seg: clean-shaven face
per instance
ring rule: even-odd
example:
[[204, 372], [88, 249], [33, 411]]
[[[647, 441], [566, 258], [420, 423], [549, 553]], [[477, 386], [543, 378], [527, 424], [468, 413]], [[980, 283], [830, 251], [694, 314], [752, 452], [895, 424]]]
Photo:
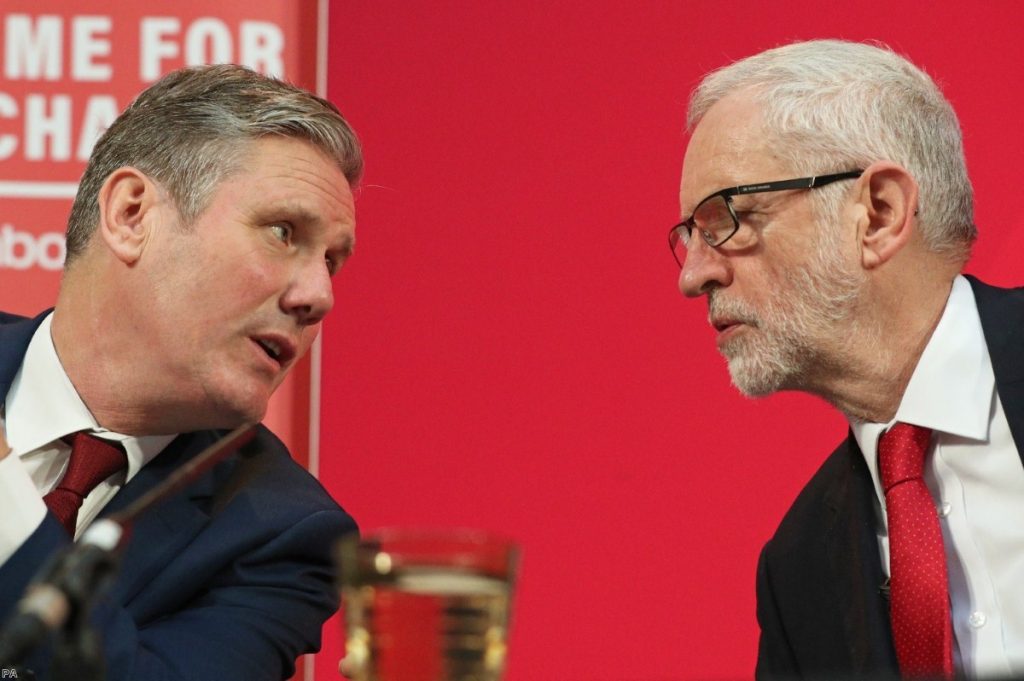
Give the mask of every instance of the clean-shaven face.
[[263, 418], [269, 398], [298, 359], [307, 351], [319, 331], [321, 320], [333, 306], [332, 278], [353, 249], [355, 221], [352, 192], [344, 175], [325, 154], [302, 140], [269, 136], [251, 143], [251, 151], [241, 159], [241, 170], [220, 182], [203, 213], [190, 225], [182, 225], [166, 206], [141, 259], [153, 288], [151, 311], [138, 314], [141, 334], [152, 344], [153, 379], [166, 386], [168, 404], [191, 405], [195, 423], [228, 427]]

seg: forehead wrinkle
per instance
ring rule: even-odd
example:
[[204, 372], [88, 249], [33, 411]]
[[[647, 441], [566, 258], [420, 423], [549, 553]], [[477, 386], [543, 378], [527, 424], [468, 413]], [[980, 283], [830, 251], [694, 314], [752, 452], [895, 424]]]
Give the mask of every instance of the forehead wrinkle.
[[[314, 193], [336, 201], [348, 209], [351, 200], [345, 191], [347, 187], [340, 184], [336, 184], [322, 174], [318, 165], [308, 161], [308, 159], [295, 159], [310, 167], [301, 168], [282, 163], [278, 165], [281, 172], [277, 175], [265, 175], [261, 178], [265, 183], [274, 182], [273, 186], [288, 197], [292, 197], [297, 189], [294, 185], [286, 187], [278, 183], [291, 182], [300, 185], [299, 189], [311, 189]], [[256, 191], [265, 191], [264, 187]]]
[[683, 175], [680, 191], [680, 204], [686, 214], [700, 201], [717, 191], [743, 184], [773, 180], [762, 176], [777, 164], [767, 144], [760, 108], [749, 94], [741, 92], [727, 96], [711, 107], [694, 131], [684, 160]]
[[351, 196], [343, 185], [330, 183], [330, 180], [310, 171], [308, 176], [289, 173], [279, 178], [267, 177], [259, 178], [259, 181], [246, 183], [249, 191], [256, 193], [261, 200], [253, 209], [261, 215], [273, 219], [273, 213], [286, 213], [299, 220], [317, 225], [333, 221], [331, 216], [316, 209], [314, 206], [324, 201], [331, 212], [337, 211], [338, 222], [348, 226], [354, 223], [354, 206]]
[[[307, 185], [332, 197], [337, 196], [341, 202], [347, 206], [352, 203], [351, 194], [352, 189], [337, 162], [321, 149], [311, 142], [298, 138], [270, 135], [251, 142], [239, 158], [240, 169], [236, 175], [261, 175], [263, 180], [272, 180], [275, 173], [283, 177]], [[335, 183], [330, 180], [331, 173], [323, 173], [323, 166], [329, 166], [345, 184]]]

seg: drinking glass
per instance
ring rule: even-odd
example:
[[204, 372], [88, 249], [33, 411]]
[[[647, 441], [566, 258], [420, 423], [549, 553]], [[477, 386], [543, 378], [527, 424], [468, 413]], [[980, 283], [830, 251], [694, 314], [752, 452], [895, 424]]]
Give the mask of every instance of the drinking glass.
[[359, 539], [354, 536], [341, 540], [336, 548], [346, 635], [346, 673], [355, 681], [500, 681], [505, 668], [507, 635], [511, 602], [519, 555], [518, 547], [511, 541], [480, 530], [393, 528], [374, 531]]

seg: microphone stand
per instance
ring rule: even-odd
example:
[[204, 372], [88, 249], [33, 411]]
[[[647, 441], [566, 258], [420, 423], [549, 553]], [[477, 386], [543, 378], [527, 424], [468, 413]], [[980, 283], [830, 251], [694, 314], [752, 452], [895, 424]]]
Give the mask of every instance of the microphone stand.
[[122, 510], [90, 525], [77, 542], [55, 555], [33, 579], [11, 617], [0, 631], [0, 669], [16, 668], [45, 641], [49, 633], [58, 632], [58, 639], [53, 658], [51, 677], [54, 681], [103, 681], [105, 674], [100, 636], [89, 625], [90, 614], [97, 597], [107, 589], [117, 574], [120, 550], [127, 542], [135, 519], [192, 483], [229, 455], [253, 439], [257, 424], [245, 424], [230, 432], [177, 469], [161, 483]]

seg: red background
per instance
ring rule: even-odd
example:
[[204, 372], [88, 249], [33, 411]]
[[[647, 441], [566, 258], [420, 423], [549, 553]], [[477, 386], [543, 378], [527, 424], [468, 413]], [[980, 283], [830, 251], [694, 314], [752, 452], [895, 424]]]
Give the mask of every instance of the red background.
[[[283, 37], [282, 66], [288, 79], [312, 90], [318, 86], [318, 0], [222, 0], [214, 9], [204, 0], [186, 0], [154, 6], [110, 0], [4, 0], [0, 5], [0, 92], [14, 100], [19, 111], [12, 119], [0, 114], [0, 134], [18, 137], [18, 147], [10, 157], [0, 160], [0, 181], [76, 182], [86, 164], [77, 157], [82, 123], [89, 98], [96, 96], [114, 96], [120, 109], [150, 82], [144, 82], [141, 73], [141, 23], [144, 18], [176, 18], [181, 26], [162, 39], [179, 44], [179, 55], [161, 60], [161, 73], [185, 65], [185, 45], [190, 27], [198, 20], [213, 18], [225, 26], [230, 36], [231, 48], [227, 60], [242, 61], [241, 35], [243, 22], [254, 21], [276, 25]], [[12, 78], [5, 42], [9, 15], [28, 15], [36, 27], [43, 17], [59, 17], [63, 23], [58, 72], [56, 80], [28, 76]], [[265, 422], [288, 443], [294, 457], [305, 466], [315, 459], [310, 448], [311, 400], [311, 362], [306, 359], [295, 367], [273, 400]], [[28, 159], [24, 135], [27, 117], [25, 100], [33, 95], [67, 96], [70, 100], [71, 159], [55, 161], [52, 140], [44, 159]], [[33, 316], [54, 303], [59, 285], [59, 272], [36, 265], [24, 269], [12, 267], [5, 252], [0, 252], [0, 309]], [[72, 200], [16, 197], [0, 192], [0, 243], [8, 229], [49, 241], [53, 233], [62, 234]], [[110, 31], [100, 31], [99, 41], [108, 43], [109, 52], [96, 55], [92, 61], [111, 67], [108, 80], [78, 82], [73, 79], [74, 42], [72, 25], [75, 17], [109, 17]], [[14, 260], [27, 260], [23, 235], [13, 249]], [[205, 58], [211, 58], [211, 41], [204, 41]], [[299, 679], [310, 670], [300, 665]], [[56, 259], [58, 254], [47, 252], [48, 260]]]
[[[321, 473], [326, 485], [366, 529], [393, 524], [480, 526], [514, 536], [525, 548], [510, 651], [509, 681], [750, 678], [756, 650], [753, 583], [757, 552], [798, 490], [844, 433], [845, 420], [818, 400], [792, 394], [752, 403], [734, 393], [706, 325], [704, 303], [683, 300], [664, 235], [678, 216], [678, 178], [686, 140], [682, 130], [688, 92], [706, 70], [789, 40], [822, 37], [881, 40], [908, 55], [940, 81], [962, 118], [981, 236], [969, 270], [1002, 285], [1019, 281], [1020, 240], [1021, 67], [1024, 51], [1017, 3], [883, 2], [828, 4], [813, 2], [410, 2], [331, 3], [328, 93], [361, 133], [369, 165], [358, 199], [359, 251], [337, 283], [338, 305], [324, 328]], [[332, 622], [316, 678], [330, 679], [342, 644]]]
[[[365, 529], [397, 524], [478, 526], [516, 537], [525, 549], [511, 647], [509, 681], [607, 681], [744, 678], [751, 676], [756, 646], [753, 581], [757, 552], [802, 484], [844, 433], [844, 419], [815, 399], [791, 394], [751, 403], [734, 393], [706, 325], [704, 304], [681, 298], [664, 234], [678, 217], [677, 184], [686, 140], [682, 130], [688, 93], [706, 70], [783, 42], [818, 37], [883, 40], [935, 75], [962, 116], [981, 237], [969, 270], [1001, 285], [1019, 282], [1019, 166], [1024, 138], [1017, 124], [1023, 47], [1017, 2], [863, 2], [840, 7], [805, 1], [780, 3], [685, 1], [362, 2], [330, 1], [328, 91], [362, 135], [369, 165], [358, 199], [360, 247], [336, 285], [338, 308], [324, 326], [320, 477]], [[210, 15], [275, 20], [312, 55], [313, 20], [292, 20], [296, 5], [232, 0], [210, 7]], [[56, 275], [0, 271], [2, 309], [31, 312], [53, 302]], [[69, 203], [4, 199], [0, 223], [60, 230]], [[274, 425], [305, 459], [305, 368], [274, 411]], [[3, 83], [7, 92], [115, 93], [122, 103], [144, 84], [117, 77], [117, 84]], [[202, 15], [204, 9], [157, 6], [134, 10], [113, 0], [65, 1], [62, 14]], [[34, 168], [8, 161], [0, 169], [0, 179], [75, 179], [80, 163]], [[342, 649], [339, 623], [332, 621], [316, 667], [318, 679], [332, 679]], [[36, 1], [4, 0], [3, 12], [49, 12]], [[134, 74], [133, 33], [113, 47]], [[312, 67], [288, 64], [290, 76], [311, 87]]]
[[[59, 79], [39, 78], [8, 79], [9, 66], [5, 61], [0, 72], [0, 92], [10, 96], [22, 110], [13, 118], [0, 117], [0, 135], [14, 135], [20, 142], [13, 156], [0, 162], [0, 181], [76, 182], [86, 164], [77, 158], [82, 120], [90, 96], [113, 96], [121, 109], [149, 84], [141, 76], [141, 23], [144, 18], [176, 18], [181, 29], [164, 36], [163, 40], [178, 44], [178, 55], [164, 58], [160, 63], [163, 73], [185, 65], [185, 44], [189, 28], [201, 19], [216, 18], [231, 34], [230, 61], [243, 58], [240, 38], [242, 21], [256, 21], [276, 25], [284, 36], [282, 63], [288, 79], [312, 90], [317, 86], [318, 0], [230, 0], [219, 3], [214, 13], [202, 0], [192, 0], [161, 8], [131, 4], [113, 0], [91, 0], [73, 3], [56, 0], [5, 0], [0, 7], [0, 20], [5, 26], [8, 15], [27, 14], [36, 25], [44, 15], [60, 17], [63, 23]], [[71, 100], [71, 159], [59, 161], [52, 159], [52, 141], [46, 159], [28, 160], [24, 152], [25, 98], [30, 95], [68, 95]], [[272, 403], [266, 422], [290, 445], [294, 457], [304, 464], [310, 462], [310, 361], [302, 361], [288, 377]], [[36, 266], [21, 270], [3, 266], [5, 256], [0, 252], [0, 310], [33, 316], [54, 304], [59, 284], [59, 272]], [[0, 196], [0, 229], [8, 227], [37, 236], [50, 232], [63, 233], [72, 200]], [[71, 37], [74, 17], [108, 17], [111, 29], [100, 36], [109, 43], [109, 54], [96, 56], [95, 61], [110, 66], [109, 80], [79, 82], [72, 79], [74, 44]], [[0, 33], [0, 61], [6, 57], [4, 34]], [[24, 256], [23, 244], [13, 249], [18, 258]], [[210, 42], [203, 43], [209, 57]]]
[[[0, 5], [0, 22], [17, 13], [31, 16], [34, 24], [43, 16], [59, 16], [63, 22], [60, 77], [56, 80], [38, 79], [6, 79], [4, 34], [0, 30], [0, 91], [12, 97], [21, 111], [13, 118], [0, 117], [0, 133], [19, 137], [19, 147], [11, 157], [0, 162], [0, 180], [77, 182], [86, 164], [77, 158], [81, 126], [89, 96], [112, 95], [121, 110], [150, 82], [143, 82], [140, 72], [140, 23], [143, 18], [174, 18], [180, 21], [180, 30], [163, 38], [179, 45], [179, 55], [161, 60], [161, 74], [185, 66], [185, 35], [197, 19], [214, 18], [230, 29], [232, 44], [229, 60], [241, 60], [240, 22], [257, 21], [276, 25], [284, 35], [283, 66], [289, 79], [313, 90], [316, 86], [316, 34], [317, 0], [221, 0], [213, 10], [204, 0], [181, 0], [162, 7], [116, 0], [4, 0]], [[71, 99], [71, 159], [60, 161], [51, 159], [27, 160], [24, 154], [25, 105], [23, 99], [28, 95], [68, 95]], [[60, 278], [53, 272], [42, 272], [37, 268], [22, 271], [0, 268], [0, 310], [33, 316], [54, 303]], [[111, 79], [99, 81], [74, 81], [71, 76], [73, 17], [105, 17], [111, 20], [110, 31], [99, 36], [109, 43], [110, 54], [95, 56], [95, 62], [111, 66]], [[72, 201], [66, 200], [0, 197], [0, 226], [9, 222], [18, 230], [37, 234], [44, 231], [63, 232]]]

